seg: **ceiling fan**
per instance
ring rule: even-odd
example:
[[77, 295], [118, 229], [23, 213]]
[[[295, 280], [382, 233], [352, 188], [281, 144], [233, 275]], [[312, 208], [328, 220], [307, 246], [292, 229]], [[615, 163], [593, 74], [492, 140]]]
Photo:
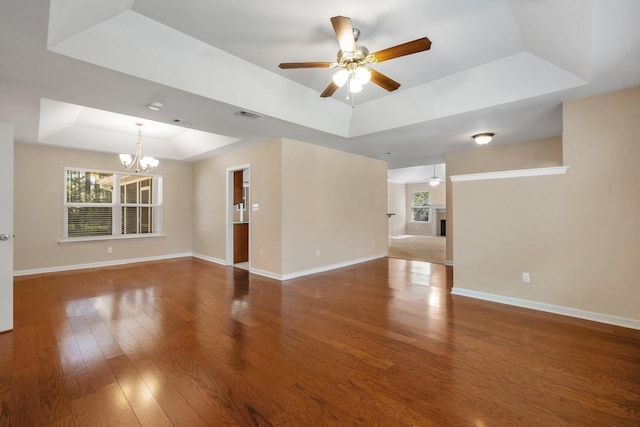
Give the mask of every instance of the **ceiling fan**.
[[438, 186], [440, 182], [444, 182], [446, 180], [440, 179], [438, 178], [435, 171], [435, 163], [433, 166], [433, 175], [429, 180], [429, 185], [433, 187], [434, 187]]
[[393, 91], [399, 88], [400, 84], [383, 74], [367, 66], [377, 63], [407, 55], [429, 50], [432, 42], [426, 37], [375, 52], [370, 54], [367, 48], [356, 44], [361, 31], [352, 27], [351, 18], [340, 16], [334, 16], [331, 20], [340, 48], [337, 54], [337, 62], [306, 62], [284, 63], [279, 64], [280, 69], [311, 68], [341, 68], [334, 76], [332, 81], [320, 95], [322, 97], [331, 97], [337, 89], [347, 84], [347, 99], [350, 94], [361, 92], [363, 84], [371, 81], [388, 91]]

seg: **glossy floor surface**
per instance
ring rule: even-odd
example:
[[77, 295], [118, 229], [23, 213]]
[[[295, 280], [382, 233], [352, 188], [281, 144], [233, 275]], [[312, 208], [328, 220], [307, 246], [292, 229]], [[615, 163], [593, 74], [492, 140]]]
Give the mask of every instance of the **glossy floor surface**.
[[251, 275], [247, 271], [190, 258], [15, 279], [15, 331], [0, 335], [0, 426], [78, 425], [295, 426], [640, 426], [640, 331], [621, 328], [449, 295], [452, 269], [441, 265], [385, 258], [334, 271], [282, 282]]

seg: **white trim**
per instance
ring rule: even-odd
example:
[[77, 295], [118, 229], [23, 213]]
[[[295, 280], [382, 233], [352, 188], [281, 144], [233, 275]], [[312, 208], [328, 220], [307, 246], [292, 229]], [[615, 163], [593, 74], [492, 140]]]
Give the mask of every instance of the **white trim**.
[[446, 266], [453, 266], [453, 261], [451, 260], [446, 260], [444, 264]]
[[[267, 271], [253, 268], [249, 267], [249, 273], [255, 274], [277, 280], [281, 281], [282, 280], [280, 275]], [[207, 256], [202, 254], [194, 253], [192, 256], [206, 261], [224, 266], [234, 266], [232, 265], [228, 265], [225, 260]]]
[[451, 291], [451, 295], [456, 295], [484, 300], [504, 304], [536, 310], [577, 318], [618, 326], [640, 330], [640, 320], [620, 317], [606, 314], [588, 311], [562, 306], [510, 297], [460, 288], [454, 285]]
[[193, 256], [192, 253], [184, 253], [180, 254], [173, 254], [157, 256], [108, 261], [73, 265], [49, 267], [35, 269], [21, 270], [14, 271], [14, 277], [37, 274], [49, 273], [83, 269], [105, 267], [129, 264], [133, 263], [153, 261], [180, 258]]
[[[58, 243], [64, 243], [80, 241], [105, 240], [127, 238], [123, 236], [146, 234], [146, 237], [152, 237], [163, 236], [162, 213], [163, 208], [162, 204], [163, 178], [162, 174], [153, 174], [149, 173], [108, 171], [80, 168], [64, 167], [63, 180], [63, 236]], [[67, 181], [69, 172], [88, 172], [94, 174], [113, 175], [112, 199], [110, 203], [97, 203], [69, 202]], [[86, 207], [111, 208], [112, 214], [111, 223], [112, 229], [110, 235], [90, 236], [69, 237], [68, 222], [69, 207]], [[154, 220], [153, 233], [140, 233], [140, 216], [136, 220], [136, 233], [128, 234], [123, 234], [121, 230], [122, 224], [122, 216], [121, 209], [130, 207], [135, 208], [152, 208]], [[153, 182], [153, 189], [150, 193], [155, 203], [130, 203], [121, 201], [122, 183], [121, 177], [136, 176], [140, 178], [123, 184], [139, 183], [147, 178]], [[137, 201], [140, 187], [137, 186], [136, 197]]]
[[283, 281], [299, 277], [315, 274], [332, 270], [349, 266], [381, 258], [387, 257], [388, 253], [357, 259], [319, 267], [287, 274], [280, 276]]
[[201, 254], [197, 253], [193, 253], [192, 256], [199, 259], [224, 266], [227, 265], [225, 260], [216, 258]]
[[127, 234], [96, 236], [90, 236], [67, 238], [63, 238], [58, 241], [59, 244], [63, 244], [78, 243], [111, 240], [141, 239], [148, 238], [153, 238], [166, 237], [165, 233], [148, 233], [144, 234]]
[[[249, 271], [250, 273], [281, 281], [284, 281], [304, 276], [315, 274], [349, 266], [381, 258], [388, 256], [388, 254], [382, 254], [374, 256], [353, 260], [315, 268], [282, 275], [268, 271], [250, 267]], [[209, 258], [194, 254], [193, 257], [201, 257], [206, 260], [210, 260]], [[224, 260], [218, 260], [220, 264], [224, 264]]]
[[482, 173], [455, 175], [449, 177], [452, 182], [472, 181], [511, 178], [540, 176], [565, 174], [570, 166], [559, 166], [557, 167], [552, 167], [528, 169], [502, 171]]
[[250, 267], [249, 270], [250, 273], [277, 280], [282, 282], [282, 276], [268, 271], [254, 268]]
[[65, 172], [68, 170], [86, 172], [95, 172], [105, 174], [115, 174], [131, 176], [139, 176], [143, 177], [148, 176], [157, 177], [161, 177], [162, 175], [158, 173], [140, 172], [121, 170], [115, 171], [117, 170], [109, 170], [95, 169], [79, 167], [70, 167], [68, 166], [63, 168]]

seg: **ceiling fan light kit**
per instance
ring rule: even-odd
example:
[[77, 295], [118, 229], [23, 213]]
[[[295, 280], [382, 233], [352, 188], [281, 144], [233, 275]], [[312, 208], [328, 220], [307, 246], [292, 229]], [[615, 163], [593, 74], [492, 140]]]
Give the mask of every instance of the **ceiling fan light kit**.
[[400, 84], [383, 74], [368, 67], [369, 65], [403, 56], [429, 50], [432, 42], [426, 37], [392, 47], [370, 54], [368, 48], [356, 44], [361, 31], [353, 28], [349, 17], [335, 16], [331, 20], [340, 48], [337, 54], [337, 62], [312, 62], [282, 63], [278, 66], [282, 69], [303, 68], [342, 68], [333, 77], [331, 82], [319, 96], [324, 97], [331, 97], [337, 89], [347, 85], [347, 100], [351, 94], [362, 91], [363, 85], [371, 81], [390, 92], [399, 88]]
[[429, 181], [429, 185], [432, 187], [436, 187], [437, 186], [444, 180], [440, 179], [437, 177], [435, 167], [436, 166], [434, 163], [433, 168], [433, 175], [430, 179]]
[[485, 145], [489, 143], [493, 138], [495, 134], [493, 133], [481, 133], [472, 136], [476, 143], [480, 145]]

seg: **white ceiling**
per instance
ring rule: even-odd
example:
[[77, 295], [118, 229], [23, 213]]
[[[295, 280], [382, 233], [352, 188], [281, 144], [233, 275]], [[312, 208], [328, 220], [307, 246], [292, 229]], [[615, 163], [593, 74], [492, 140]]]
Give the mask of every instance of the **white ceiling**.
[[[473, 148], [471, 134], [490, 131], [496, 133], [494, 145], [561, 135], [562, 129], [561, 103], [565, 100], [640, 85], [640, 2], [636, 0], [395, 0], [301, 2], [292, 0], [231, 1], [213, 0], [91, 0], [51, 0], [48, 8], [42, 0], [1, 1], [0, 7], [0, 121], [14, 123], [17, 141], [68, 146], [116, 153], [135, 149], [136, 121], [143, 121], [143, 154], [192, 161], [232, 149], [284, 136], [389, 161], [390, 168], [442, 163], [446, 152]], [[344, 88], [337, 91], [332, 98], [319, 98], [334, 72], [328, 69], [279, 70], [279, 62], [334, 61], [338, 46], [329, 18], [338, 15], [349, 16], [361, 33], [359, 42], [372, 52], [426, 36], [433, 42], [431, 50], [373, 65], [377, 69], [403, 85], [391, 94], [371, 83], [355, 98], [355, 109], [345, 99]], [[244, 108], [264, 116], [252, 120], [233, 114]], [[148, 103], [158, 100], [166, 105], [160, 112], [147, 109]]]
[[446, 166], [445, 162], [440, 164], [424, 165], [406, 167], [393, 169], [389, 169], [387, 174], [389, 183], [403, 184], [410, 183], [428, 183], [432, 178], [436, 178], [445, 182], [446, 174]]

